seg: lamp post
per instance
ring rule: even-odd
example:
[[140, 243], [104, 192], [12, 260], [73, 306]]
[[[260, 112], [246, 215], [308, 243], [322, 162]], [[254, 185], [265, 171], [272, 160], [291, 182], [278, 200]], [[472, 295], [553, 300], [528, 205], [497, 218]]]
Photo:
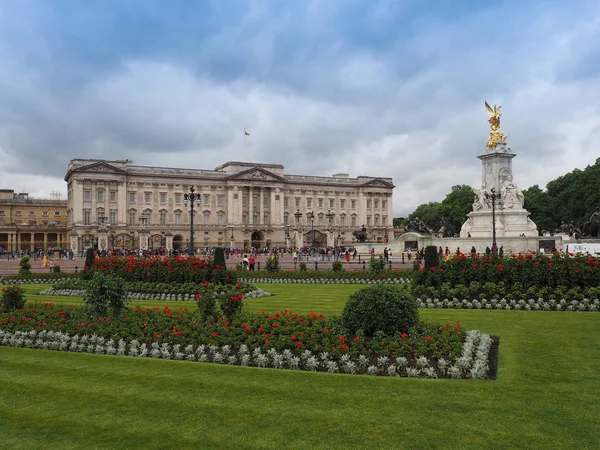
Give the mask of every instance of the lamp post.
[[290, 227], [291, 226], [287, 225], [285, 227], [285, 242], [286, 240], [285, 246], [287, 247], [291, 246], [288, 244], [290, 244], [289, 239], [290, 241], [290, 235], [289, 233]]
[[490, 191], [492, 193], [485, 192], [485, 199], [491, 200], [492, 208], [492, 221], [493, 219], [492, 227], [493, 235], [492, 252], [497, 252], [496, 233], [495, 208], [496, 200], [501, 200], [501, 194], [495, 192], [495, 188], [491, 188]]
[[132, 230], [133, 231], [130, 231], [131, 246], [131, 250], [134, 251], [134, 233], [136, 233]]
[[331, 234], [334, 248], [336, 247], [335, 242], [335, 236], [333, 228], [333, 222], [335, 214], [332, 210], [333, 209], [328, 209], [326, 216], [328, 220], [328, 230]]
[[311, 232], [312, 236], [311, 243], [311, 252], [314, 256], [315, 237], [314, 230], [314, 214], [312, 211], [308, 211], [306, 214], [308, 220], [310, 220], [311, 224]]
[[190, 204], [190, 247], [189, 245], [191, 255], [194, 256], [194, 205], [199, 207], [201, 204], [201, 195], [195, 192], [195, 188], [192, 184], [190, 187], [190, 192], [184, 194], [184, 204], [186, 207]]
[[300, 231], [300, 219], [302, 215], [302, 214], [299, 209], [300, 208], [297, 208], [295, 214], [294, 212], [294, 216], [296, 220], [296, 225], [295, 230], [296, 228], [296, 240], [298, 243], [298, 234]]

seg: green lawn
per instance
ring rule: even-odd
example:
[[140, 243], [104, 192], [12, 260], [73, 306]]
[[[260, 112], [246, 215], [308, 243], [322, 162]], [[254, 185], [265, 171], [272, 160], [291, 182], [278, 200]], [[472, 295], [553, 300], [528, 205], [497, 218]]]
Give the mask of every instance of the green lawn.
[[[421, 317], [437, 321], [460, 320], [468, 328], [475, 328], [500, 336], [499, 376], [496, 381], [432, 380], [336, 375], [223, 366], [206, 364], [56, 352], [0, 347], [0, 448], [326, 448], [600, 448], [600, 338], [600, 313], [446, 310], [420, 310]], [[264, 285], [278, 296], [251, 302], [251, 309], [339, 312], [349, 292], [357, 286], [332, 286]]]

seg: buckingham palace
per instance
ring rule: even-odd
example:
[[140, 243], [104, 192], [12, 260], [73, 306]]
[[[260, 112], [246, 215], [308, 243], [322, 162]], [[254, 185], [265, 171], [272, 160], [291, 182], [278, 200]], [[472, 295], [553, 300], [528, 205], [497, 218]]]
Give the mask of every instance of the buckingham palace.
[[[68, 185], [67, 222], [68, 239], [72, 250], [77, 252], [89, 247], [101, 249], [182, 249], [220, 246], [233, 248], [258, 247], [348, 246], [354, 242], [353, 231], [365, 227], [370, 241], [381, 242], [393, 237], [392, 204], [393, 181], [388, 177], [359, 176], [354, 179], [347, 174], [336, 174], [330, 177], [285, 174], [283, 165], [240, 162], [227, 162], [211, 170], [136, 166], [129, 160], [74, 159], [69, 163], [65, 179]], [[189, 202], [192, 187], [196, 201]], [[193, 227], [190, 219], [193, 206]]]

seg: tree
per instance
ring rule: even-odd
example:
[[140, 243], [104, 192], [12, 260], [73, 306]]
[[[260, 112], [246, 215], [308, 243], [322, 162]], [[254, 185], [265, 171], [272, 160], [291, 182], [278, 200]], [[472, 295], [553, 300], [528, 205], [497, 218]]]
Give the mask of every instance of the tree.
[[560, 225], [560, 221], [558, 220], [552, 205], [552, 200], [546, 191], [545, 193], [538, 185], [534, 185], [523, 191], [524, 197], [524, 208], [531, 213], [531, 219], [537, 226], [539, 231], [543, 230], [554, 231]]
[[442, 223], [443, 216], [442, 211], [442, 204], [439, 202], [429, 202], [431, 203], [419, 205], [415, 211], [409, 215], [408, 219], [413, 220], [418, 217], [430, 230], [437, 231], [441, 227]]
[[393, 227], [395, 228], [406, 224], [407, 219], [403, 217], [398, 217], [400, 218], [394, 218], [393, 221]]
[[472, 207], [474, 200], [474, 191], [469, 185], [456, 185], [452, 187], [452, 191], [448, 194], [442, 202], [442, 216], [443, 214], [446, 229], [453, 234], [458, 234], [463, 224], [467, 218], [467, 214], [472, 211]]

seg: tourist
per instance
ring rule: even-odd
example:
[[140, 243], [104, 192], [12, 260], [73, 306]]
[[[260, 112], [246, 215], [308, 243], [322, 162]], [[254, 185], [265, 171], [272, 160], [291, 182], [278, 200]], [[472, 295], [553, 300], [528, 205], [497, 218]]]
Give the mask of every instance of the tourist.
[[254, 254], [252, 254], [249, 259], [248, 261], [249, 263], [249, 269], [250, 271], [254, 271], [255, 270], [255, 266], [256, 258]]

